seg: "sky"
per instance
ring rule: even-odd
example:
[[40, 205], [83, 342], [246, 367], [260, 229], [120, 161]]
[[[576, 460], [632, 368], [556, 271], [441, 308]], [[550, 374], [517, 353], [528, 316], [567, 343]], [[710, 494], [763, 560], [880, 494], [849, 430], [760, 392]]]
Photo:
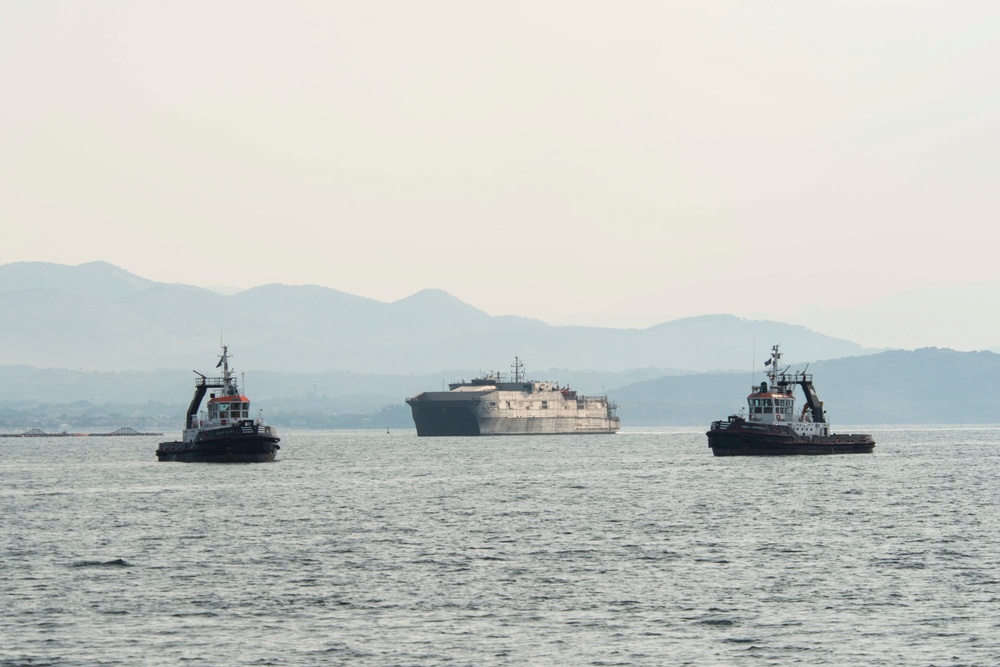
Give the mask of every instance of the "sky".
[[0, 0], [0, 262], [39, 261], [74, 264], [102, 259], [156, 281], [245, 288], [268, 283], [316, 284], [389, 302], [426, 288], [439, 288], [491, 314], [516, 314], [559, 324], [646, 326], [683, 317], [719, 313], [799, 323], [870, 346], [979, 348], [1000, 345], [1000, 203], [1000, 3], [910, 0], [629, 2], [557, 1], [505, 2], [61, 2]]

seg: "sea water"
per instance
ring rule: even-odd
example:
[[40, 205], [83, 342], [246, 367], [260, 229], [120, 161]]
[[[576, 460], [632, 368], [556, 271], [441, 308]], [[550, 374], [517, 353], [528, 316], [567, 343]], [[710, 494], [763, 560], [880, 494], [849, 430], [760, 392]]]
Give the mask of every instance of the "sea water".
[[1000, 427], [870, 428], [878, 444], [871, 455], [770, 458], [713, 458], [703, 430], [623, 431], [613, 436], [419, 438], [411, 431], [286, 431], [275, 463], [224, 465], [156, 462], [156, 437], [0, 439], [0, 665], [1000, 665]]

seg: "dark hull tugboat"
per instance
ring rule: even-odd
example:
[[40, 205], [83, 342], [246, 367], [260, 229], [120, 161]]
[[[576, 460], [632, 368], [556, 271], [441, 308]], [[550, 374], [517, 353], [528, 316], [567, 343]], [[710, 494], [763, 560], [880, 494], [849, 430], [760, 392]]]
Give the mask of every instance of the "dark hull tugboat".
[[[780, 358], [779, 345], [772, 347], [771, 358], [765, 363], [769, 368], [770, 388], [766, 382], [754, 387], [748, 398], [749, 415], [731, 415], [727, 421], [714, 421], [707, 433], [709, 446], [715, 456], [829, 455], [834, 454], [871, 453], [875, 445], [873, 438], [866, 434], [830, 434], [823, 409], [812, 383], [812, 375], [804, 372], [787, 373], [788, 368], [778, 371]], [[795, 415], [793, 390], [796, 385], [802, 387], [806, 404], [800, 414]]]
[[[223, 367], [222, 378], [209, 378], [199, 373], [195, 383], [195, 393], [187, 411], [186, 424], [181, 441], [161, 442], [155, 454], [159, 461], [201, 462], [225, 463], [236, 462], [269, 462], [275, 459], [280, 439], [273, 428], [264, 424], [262, 418], [252, 419], [249, 414], [250, 400], [241, 394], [229, 365], [228, 347], [224, 345], [220, 361], [215, 368]], [[221, 390], [210, 394], [206, 413], [198, 414], [203, 399], [210, 389]]]

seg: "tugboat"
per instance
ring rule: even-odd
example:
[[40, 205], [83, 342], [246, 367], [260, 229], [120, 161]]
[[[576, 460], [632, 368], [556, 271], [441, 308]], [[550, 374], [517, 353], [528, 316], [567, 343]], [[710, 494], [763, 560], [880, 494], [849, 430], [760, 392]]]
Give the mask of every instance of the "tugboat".
[[[812, 375], [802, 372], [788, 373], [788, 367], [778, 370], [781, 356], [778, 345], [773, 345], [770, 359], [766, 363], [770, 385], [766, 381], [753, 388], [747, 399], [749, 415], [730, 415], [727, 421], [714, 421], [707, 433], [709, 446], [715, 456], [827, 455], [834, 454], [871, 453], [876, 443], [869, 434], [830, 434], [825, 412], [813, 386]], [[793, 389], [797, 385], [802, 388], [806, 403], [800, 414], [795, 415]]]
[[[250, 400], [241, 394], [229, 363], [228, 346], [223, 345], [221, 358], [215, 368], [223, 367], [223, 377], [209, 378], [196, 371], [195, 393], [187, 411], [186, 424], [181, 441], [161, 442], [155, 453], [159, 461], [202, 462], [224, 463], [235, 462], [269, 462], [275, 460], [279, 439], [276, 430], [264, 424], [262, 418], [254, 419], [249, 415]], [[198, 413], [203, 399], [210, 389], [222, 390], [210, 394], [207, 406], [207, 415]]]
[[418, 436], [456, 436], [554, 434], [614, 434], [620, 429], [620, 420], [616, 413], [617, 406], [605, 396], [584, 396], [556, 382], [525, 380], [523, 363], [515, 356], [513, 381], [506, 380], [500, 373], [493, 372], [467, 382], [449, 383], [449, 391], [425, 392], [406, 400], [411, 409]]

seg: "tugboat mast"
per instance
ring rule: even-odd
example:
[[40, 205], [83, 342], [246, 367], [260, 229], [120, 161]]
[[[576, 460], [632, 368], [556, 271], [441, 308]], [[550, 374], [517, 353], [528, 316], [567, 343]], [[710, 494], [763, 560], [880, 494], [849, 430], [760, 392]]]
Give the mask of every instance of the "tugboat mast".
[[772, 387], [777, 383], [777, 377], [779, 373], [778, 368], [781, 356], [778, 343], [772, 346], [771, 360], [769, 360], [770, 368], [768, 372]]
[[223, 352], [221, 356], [220, 361], [217, 367], [222, 366], [223, 370], [223, 383], [229, 395], [234, 395], [239, 392], [234, 383], [228, 361], [229, 360], [228, 347], [227, 345], [223, 344]]

